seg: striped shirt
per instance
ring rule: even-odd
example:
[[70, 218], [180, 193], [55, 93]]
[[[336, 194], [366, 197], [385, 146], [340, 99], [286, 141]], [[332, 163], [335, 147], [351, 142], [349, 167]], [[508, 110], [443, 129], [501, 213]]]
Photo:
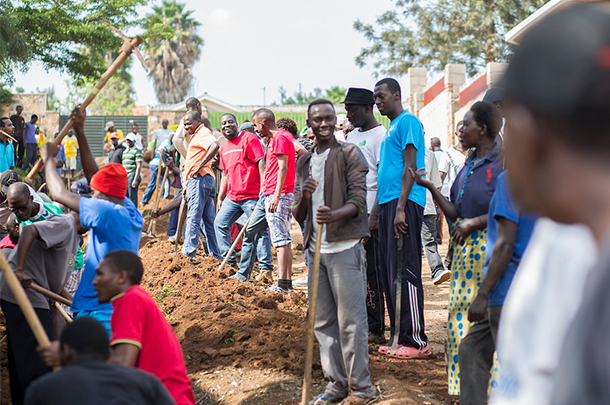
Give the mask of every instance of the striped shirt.
[[143, 158], [142, 151], [134, 146], [133, 148], [129, 148], [123, 151], [122, 159], [122, 163], [124, 167], [127, 172], [128, 177], [134, 177], [136, 172], [137, 166], [136, 162], [142, 162]]

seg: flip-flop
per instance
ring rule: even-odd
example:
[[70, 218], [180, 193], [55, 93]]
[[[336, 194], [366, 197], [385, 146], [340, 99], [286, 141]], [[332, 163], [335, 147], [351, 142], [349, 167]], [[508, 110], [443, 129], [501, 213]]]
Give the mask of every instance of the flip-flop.
[[[391, 346], [380, 346], [378, 350], [379, 353], [384, 354], [389, 354], [390, 350], [391, 350]], [[398, 347], [401, 347], [403, 345], [398, 345]]]
[[400, 359], [410, 359], [425, 358], [429, 357], [432, 353], [427, 345], [421, 350], [413, 347], [402, 345], [398, 345], [398, 347], [395, 354], [390, 354], [389, 350], [387, 354], [390, 357]]

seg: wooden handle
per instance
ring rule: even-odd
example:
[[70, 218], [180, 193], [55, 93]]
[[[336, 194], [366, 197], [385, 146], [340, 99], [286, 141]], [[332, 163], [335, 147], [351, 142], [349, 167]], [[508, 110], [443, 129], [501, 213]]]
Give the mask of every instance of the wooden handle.
[[313, 277], [308, 299], [309, 305], [306, 354], [305, 355], [305, 364], [301, 404], [307, 405], [310, 396], [312, 373], [313, 352], [315, 319], [317, 304], [317, 300], [319, 279], [320, 254], [323, 224], [318, 224], [316, 238], [313, 268], [313, 272], [309, 272], [309, 277]]
[[54, 303], [55, 308], [59, 311], [58, 312], [65, 318], [65, 320], [69, 323], [73, 322], [73, 320], [66, 312], [56, 300]]
[[177, 254], [178, 250], [179, 241], [181, 237], [182, 233], [182, 229], [184, 225], [186, 219], [187, 209], [185, 196], [183, 194], [179, 211], [179, 219], [175, 236], [175, 240], [174, 253]]
[[219, 265], [218, 271], [220, 271], [224, 268], [230, 257], [236, 246], [243, 236], [247, 227], [250, 222], [251, 219], [254, 214], [254, 212], [253, 212], [244, 225], [240, 231], [238, 235], [231, 246], [223, 261], [220, 266]]
[[[155, 197], [155, 201], [153, 207], [153, 211], [157, 211], [163, 191], [164, 186], [166, 181], [169, 169], [170, 168], [166, 167], [164, 172], [163, 179], [160, 183], [159, 181], [161, 178], [159, 170], [157, 177], [156, 189], [155, 189], [157, 193]], [[150, 236], [154, 236], [156, 224], [156, 218], [151, 218], [147, 232]], [[160, 165], [159, 168], [160, 171]]]
[[65, 298], [44, 288], [33, 283], [29, 287], [36, 291], [51, 298], [68, 306], [72, 306], [72, 302]]
[[[111, 77], [113, 76], [129, 57], [134, 49], [142, 43], [142, 38], [137, 36], [131, 40], [131, 49], [127, 53], [124, 46], [116, 60], [111, 65], [102, 76], [99, 81], [81, 105], [83, 111], [87, 108], [103, 88]], [[72, 127], [74, 121], [70, 119], [62, 129], [53, 142], [54, 146], [59, 146], [65, 136]], [[39, 171], [42, 166], [42, 160], [39, 160], [34, 166], [28, 174], [27, 178], [32, 179], [35, 174]]]
[[13, 137], [4, 131], [2, 130], [0, 130], [0, 133], [4, 135], [10, 139], [12, 141], [16, 143], [18, 143], [18, 141]]
[[0, 254], [0, 265], [5, 280], [13, 294], [31, 329], [37, 341], [40, 346], [46, 346], [50, 345], [50, 341], [35, 311], [27, 297], [25, 292], [12, 269], [10, 267], [3, 254]]

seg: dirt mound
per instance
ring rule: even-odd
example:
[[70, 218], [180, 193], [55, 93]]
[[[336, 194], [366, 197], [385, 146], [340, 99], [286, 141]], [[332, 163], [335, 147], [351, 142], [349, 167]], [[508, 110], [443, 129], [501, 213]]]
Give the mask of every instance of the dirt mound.
[[[173, 256], [174, 246], [163, 239], [151, 239], [139, 250], [145, 269], [142, 285], [155, 299], [173, 327], [182, 346], [190, 373], [228, 366], [273, 369], [302, 375], [305, 348], [307, 297], [303, 292], [295, 292], [289, 296], [265, 291], [266, 284], [255, 282], [243, 283], [227, 277], [236, 271], [228, 266], [218, 273], [219, 260], [207, 257], [195, 265], [188, 259], [179, 254]], [[319, 355], [315, 354], [314, 369], [320, 370]]]

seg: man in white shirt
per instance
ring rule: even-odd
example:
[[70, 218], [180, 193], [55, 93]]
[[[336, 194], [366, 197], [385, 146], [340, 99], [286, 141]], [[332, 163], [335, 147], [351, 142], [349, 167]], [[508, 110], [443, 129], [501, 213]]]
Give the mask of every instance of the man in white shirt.
[[139, 128], [138, 124], [134, 123], [132, 125], [132, 132], [136, 138], [135, 147], [141, 151], [143, 151], [144, 148], [143, 137], [139, 132]]
[[[349, 88], [344, 102], [347, 113], [347, 118], [356, 128], [347, 135], [347, 142], [358, 146], [366, 159], [369, 170], [366, 177], [367, 193], [367, 212], [369, 216], [377, 196], [377, 177], [381, 143], [385, 137], [386, 129], [378, 123], [373, 113], [374, 100], [372, 91], [359, 88]], [[383, 288], [381, 283], [378, 256], [378, 242], [376, 230], [371, 229], [371, 236], [365, 246], [367, 257], [367, 308], [369, 332], [369, 341], [384, 341], [384, 320], [385, 310], [383, 298]]]

